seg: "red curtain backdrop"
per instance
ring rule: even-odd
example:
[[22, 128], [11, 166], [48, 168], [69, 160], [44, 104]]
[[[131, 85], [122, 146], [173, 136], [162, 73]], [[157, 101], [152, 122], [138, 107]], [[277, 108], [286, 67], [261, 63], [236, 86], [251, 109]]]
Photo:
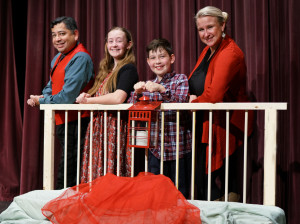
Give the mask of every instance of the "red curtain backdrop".
[[22, 120], [19, 99], [15, 58], [14, 37], [12, 15], [12, 6], [10, 1], [1, 1], [0, 2], [0, 44], [0, 62], [0, 85], [1, 99], [0, 122], [0, 128], [1, 132], [0, 139], [0, 200], [10, 200], [13, 195], [19, 194], [20, 184], [20, 175], [21, 171], [20, 167], [21, 161], [22, 139]]
[[[195, 25], [194, 16], [199, 9], [208, 5], [216, 6], [229, 13], [229, 20], [227, 24], [227, 33], [233, 37], [245, 54], [247, 67], [249, 94], [254, 102], [288, 102], [288, 111], [279, 111], [278, 117], [277, 188], [276, 205], [285, 210], [288, 223], [296, 223], [300, 216], [297, 212], [297, 202], [300, 198], [299, 188], [300, 184], [300, 139], [296, 128], [300, 126], [298, 117], [300, 97], [299, 79], [300, 59], [300, 31], [298, 23], [298, 14], [300, 10], [300, 2], [296, 0], [263, 0], [116, 0], [46, 0], [42, 1], [30, 0], [23, 1], [11, 0], [0, 0], [0, 12], [1, 92], [2, 105], [0, 129], [2, 133], [0, 139], [0, 200], [11, 200], [14, 196], [42, 187], [43, 153], [43, 113], [36, 108], [27, 107], [26, 100], [30, 94], [39, 94], [49, 79], [50, 61], [56, 53], [52, 45], [49, 24], [56, 17], [65, 15], [74, 17], [78, 23], [81, 42], [85, 45], [92, 55], [96, 70], [104, 52], [104, 42], [107, 31], [114, 26], [123, 26], [129, 29], [133, 35], [138, 71], [142, 81], [153, 77], [146, 62], [145, 46], [154, 38], [162, 37], [168, 39], [173, 45], [176, 57], [174, 69], [179, 73], [189, 74], [204, 46], [200, 42]], [[263, 157], [263, 149], [264, 113], [256, 112], [256, 130], [249, 140], [248, 179], [249, 187], [247, 201], [253, 203], [262, 203]]]

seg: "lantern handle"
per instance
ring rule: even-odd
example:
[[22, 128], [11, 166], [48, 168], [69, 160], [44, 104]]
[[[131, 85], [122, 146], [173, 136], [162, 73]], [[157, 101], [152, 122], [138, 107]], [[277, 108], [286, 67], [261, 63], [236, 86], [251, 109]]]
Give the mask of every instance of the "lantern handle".
[[150, 100], [150, 98], [144, 95], [143, 96], [139, 98], [140, 103], [141, 102], [145, 102], [148, 103]]

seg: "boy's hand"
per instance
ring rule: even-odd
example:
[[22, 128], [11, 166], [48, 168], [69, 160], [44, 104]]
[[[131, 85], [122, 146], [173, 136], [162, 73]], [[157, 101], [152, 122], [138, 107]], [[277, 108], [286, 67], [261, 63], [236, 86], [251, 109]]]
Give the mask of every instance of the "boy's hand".
[[160, 84], [149, 81], [148, 81], [145, 86], [148, 91], [151, 92], [158, 92], [162, 93], [166, 91], [165, 87]]
[[146, 83], [142, 81], [139, 82], [134, 85], [134, 89], [137, 94], [139, 94], [145, 91], [146, 91], [145, 83], [146, 85]]

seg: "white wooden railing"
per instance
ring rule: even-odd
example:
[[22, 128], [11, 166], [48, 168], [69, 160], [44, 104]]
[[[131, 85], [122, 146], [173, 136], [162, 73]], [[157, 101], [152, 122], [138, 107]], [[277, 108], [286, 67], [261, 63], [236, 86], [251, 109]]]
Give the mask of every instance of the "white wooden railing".
[[[195, 161], [195, 112], [198, 110], [208, 110], [209, 112], [210, 133], [211, 134], [213, 110], [222, 110], [226, 111], [226, 124], [227, 133], [229, 133], [229, 110], [245, 110], [245, 121], [244, 154], [244, 165], [243, 188], [243, 203], [246, 203], [246, 187], [247, 153], [247, 130], [248, 110], [263, 110], [265, 113], [264, 149], [264, 188], [263, 205], [275, 205], [276, 177], [276, 154], [277, 114], [278, 110], [287, 110], [287, 103], [218, 103], [214, 104], [208, 103], [162, 103], [160, 109], [162, 112], [166, 110], [173, 110], [177, 111], [177, 122], [179, 122], [179, 112], [183, 110], [188, 110], [193, 111], [192, 149], [192, 180], [191, 191], [192, 199], [194, 199]], [[40, 105], [40, 109], [44, 111], [44, 167], [43, 186], [45, 190], [54, 189], [54, 142], [55, 118], [54, 114], [55, 110], [63, 110], [65, 111], [74, 110], [78, 111], [78, 115], [80, 118], [80, 111], [85, 110], [91, 111], [108, 111], [112, 110], [119, 111], [126, 110], [133, 104], [106, 105], [96, 104], [45, 104]], [[225, 198], [226, 202], [228, 199], [228, 160], [227, 158], [225, 164], [226, 169]], [[210, 200], [210, 182], [211, 174], [209, 169], [208, 182], [208, 200]], [[178, 182], [178, 167], [176, 170], [176, 187]], [[209, 144], [209, 152], [211, 152], [211, 144]], [[228, 153], [228, 144], [226, 144], [227, 151]], [[210, 168], [211, 163], [209, 159], [209, 167]], [[79, 164], [78, 165], [78, 176], [79, 174]], [[177, 158], [177, 168], [179, 162]], [[78, 141], [78, 146], [81, 144]]]

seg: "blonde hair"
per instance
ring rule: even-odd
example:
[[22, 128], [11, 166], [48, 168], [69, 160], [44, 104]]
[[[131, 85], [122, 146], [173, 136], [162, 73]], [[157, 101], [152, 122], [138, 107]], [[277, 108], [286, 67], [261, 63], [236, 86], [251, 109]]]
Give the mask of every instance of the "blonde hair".
[[217, 17], [218, 21], [222, 26], [224, 22], [226, 24], [228, 17], [228, 13], [226, 12], [222, 12], [220, 9], [213, 6], [206, 6], [198, 11], [195, 17], [196, 20], [201, 17], [208, 16], [210, 16]]
[[95, 79], [95, 80], [93, 87], [87, 92], [91, 95], [94, 95], [97, 91], [99, 88], [101, 84], [110, 72], [112, 72], [111, 76], [109, 78], [103, 88], [108, 92], [112, 92], [116, 89], [117, 83], [117, 76], [119, 71], [124, 65], [129, 64], [135, 64], [135, 56], [133, 50], [133, 42], [131, 33], [126, 29], [122, 27], [112, 27], [114, 28], [110, 29], [108, 33], [112, 31], [115, 30], [120, 30], [124, 33], [127, 40], [127, 43], [131, 42], [131, 44], [130, 48], [126, 49], [126, 51], [124, 55], [124, 58], [118, 62], [116, 67], [113, 71], [114, 65], [114, 59], [109, 53], [107, 47], [107, 40], [108, 34], [107, 35], [105, 41], [106, 39], [105, 46], [105, 52], [104, 57], [100, 62], [99, 67], [99, 71]]

